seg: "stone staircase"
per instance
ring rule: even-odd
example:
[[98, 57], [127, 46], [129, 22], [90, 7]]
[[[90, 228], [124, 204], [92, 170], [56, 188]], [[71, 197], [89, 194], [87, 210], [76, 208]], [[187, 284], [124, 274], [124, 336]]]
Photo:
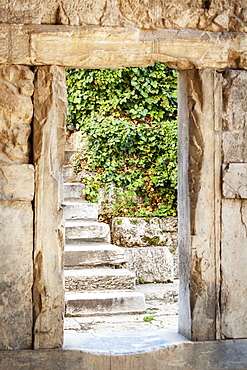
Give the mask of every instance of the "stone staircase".
[[[123, 249], [114, 245], [110, 244], [110, 230], [109, 225], [98, 221], [98, 205], [94, 203], [87, 203], [83, 197], [82, 192], [84, 185], [76, 182], [65, 182], [64, 187], [65, 223], [65, 294], [66, 316], [75, 316], [111, 314], [142, 312], [145, 310], [145, 299], [143, 294], [135, 291], [135, 274], [124, 268], [125, 262], [124, 253]], [[64, 174], [66, 181], [70, 180], [75, 181], [75, 176], [67, 165], [64, 169]]]

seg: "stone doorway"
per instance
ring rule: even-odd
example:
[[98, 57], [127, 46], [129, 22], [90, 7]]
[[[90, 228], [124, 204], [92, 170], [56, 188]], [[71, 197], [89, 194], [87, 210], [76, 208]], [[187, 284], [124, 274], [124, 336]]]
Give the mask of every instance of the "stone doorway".
[[[105, 317], [93, 316], [86, 318], [69, 318], [65, 319], [65, 328], [84, 331], [103, 330], [108, 330], [112, 331], [119, 330], [145, 330], [161, 328], [170, 328], [175, 326], [175, 330], [177, 330], [177, 303], [178, 279], [173, 283], [174, 277], [177, 279], [177, 273], [176, 260], [173, 261], [173, 255], [167, 250], [166, 252], [164, 246], [155, 248], [150, 246], [147, 245], [145, 249], [152, 258], [152, 267], [149, 268], [149, 273], [154, 277], [149, 282], [153, 281], [157, 284], [138, 285], [136, 289], [140, 292], [144, 291], [148, 300], [152, 300], [151, 302], [147, 301], [147, 311], [140, 315], [126, 315], [121, 317], [111, 316]], [[67, 207], [72, 207], [71, 202], [76, 201], [70, 197], [76, 193], [74, 191], [76, 187], [81, 189], [83, 185], [79, 183], [82, 175], [83, 177], [83, 172], [75, 174], [72, 167], [80, 151], [80, 140], [78, 134], [74, 133], [68, 138], [67, 151], [65, 151], [65, 183], [66, 189], [73, 185], [73, 194], [68, 195], [71, 199]], [[177, 228], [171, 226], [176, 221], [170, 220], [170, 226], [164, 226], [165, 235], [161, 236], [164, 232], [158, 231], [162, 240], [168, 239], [169, 248], [173, 245], [172, 236], [169, 234], [173, 231], [177, 232]], [[145, 282], [145, 269], [139, 272], [140, 280]], [[79, 219], [79, 207], [78, 214], [73, 216], [75, 219]], [[95, 208], [95, 204], [88, 204], [88, 206]], [[66, 264], [66, 243], [65, 245], [65, 266]], [[162, 266], [162, 263], [169, 263], [169, 266]], [[139, 258], [144, 258], [144, 250]], [[155, 270], [158, 275], [155, 279]], [[140, 260], [139, 267], [143, 264]], [[91, 218], [85, 214], [85, 218]], [[146, 269], [148, 265], [148, 261], [146, 261]], [[133, 272], [138, 273], [135, 268]], [[139, 303], [139, 309], [141, 312], [141, 307]], [[175, 274], [172, 272], [175, 267]], [[133, 303], [133, 310], [136, 305]], [[173, 237], [177, 239], [177, 234]], [[169, 253], [170, 259], [166, 254]], [[91, 213], [89, 209], [88, 215]], [[138, 261], [138, 254], [136, 258]]]

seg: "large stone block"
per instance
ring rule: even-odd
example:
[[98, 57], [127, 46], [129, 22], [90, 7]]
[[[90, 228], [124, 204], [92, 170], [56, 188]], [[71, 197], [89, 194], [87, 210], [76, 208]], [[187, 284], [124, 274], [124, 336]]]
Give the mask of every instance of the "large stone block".
[[140, 247], [138, 248], [125, 248], [126, 268], [135, 273], [137, 277], [137, 281], [148, 283], [159, 282], [173, 281], [175, 277], [174, 264], [174, 256], [167, 247]]
[[223, 140], [222, 144], [223, 148], [223, 162], [228, 163], [234, 162], [236, 163], [247, 162], [247, 157], [246, 134], [247, 136], [246, 118], [247, 90], [246, 92], [247, 76], [245, 71], [237, 71], [229, 70], [224, 73], [224, 80], [223, 97], [224, 101], [223, 110], [223, 129], [222, 136]]
[[33, 165], [10, 165], [0, 164], [0, 200], [21, 200], [32, 201], [34, 194], [34, 169]]
[[33, 106], [31, 97], [33, 93], [33, 79], [34, 77], [32, 72], [27, 66], [5, 66], [0, 68], [0, 128], [1, 132], [0, 139], [0, 163], [13, 163], [20, 164], [29, 163], [29, 144], [28, 140], [31, 132], [31, 126], [30, 126], [33, 115]]
[[167, 246], [172, 250], [176, 250], [177, 244], [177, 219], [171, 216], [166, 218], [160, 217], [141, 217], [137, 218], [121, 217], [114, 218], [112, 223], [111, 232], [113, 243], [120, 246], [124, 247], [147, 246]]
[[246, 283], [247, 279], [247, 250], [246, 246], [247, 226], [247, 204], [246, 200], [227, 199], [222, 201], [222, 249], [221, 254], [222, 258], [221, 265], [222, 272], [221, 303], [221, 334], [223, 339], [228, 338], [246, 338], [247, 307], [246, 305], [247, 287]]
[[32, 302], [33, 270], [33, 215], [31, 202], [17, 201], [0, 201], [0, 248], [1, 252], [0, 267], [0, 349], [25, 349], [32, 348], [32, 326], [33, 328], [32, 313], [33, 309]]
[[222, 183], [223, 196], [227, 198], [236, 198], [247, 199], [247, 164], [245, 163], [231, 163], [227, 164], [222, 165], [222, 177], [223, 185]]

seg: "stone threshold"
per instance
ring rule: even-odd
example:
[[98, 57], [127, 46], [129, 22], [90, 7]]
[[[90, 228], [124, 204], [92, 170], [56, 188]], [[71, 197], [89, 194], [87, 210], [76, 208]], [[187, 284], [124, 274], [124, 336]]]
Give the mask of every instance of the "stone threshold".
[[72, 330], [65, 330], [64, 335], [64, 345], [63, 349], [68, 350], [80, 350], [84, 352], [91, 353], [109, 355], [123, 355], [153, 351], [162, 348], [191, 342], [173, 329], [165, 329], [163, 330], [159, 329], [157, 330], [152, 330], [148, 331], [144, 330], [140, 331], [131, 331], [127, 332], [125, 331], [116, 333], [110, 332], [98, 333], [83, 333]]

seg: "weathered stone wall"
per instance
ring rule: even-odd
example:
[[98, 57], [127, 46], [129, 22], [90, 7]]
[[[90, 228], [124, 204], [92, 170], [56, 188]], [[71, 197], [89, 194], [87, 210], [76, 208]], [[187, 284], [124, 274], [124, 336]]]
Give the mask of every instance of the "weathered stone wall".
[[117, 245], [124, 248], [126, 260], [126, 266], [129, 270], [134, 272], [137, 277], [137, 281], [148, 283], [172, 281], [178, 277], [177, 240], [177, 218], [173, 217], [151, 217], [147, 218], [143, 217], [137, 218], [121, 217], [117, 217], [112, 220], [111, 229], [111, 234], [112, 242]]
[[33, 106], [31, 97], [33, 93], [33, 74], [27, 66], [1, 66], [0, 71], [0, 249], [1, 253], [0, 266], [0, 349], [27, 349], [32, 347], [32, 309], [33, 261], [32, 257], [33, 251], [33, 214], [31, 201], [34, 195], [34, 169], [30, 162], [29, 136], [31, 131], [31, 122], [33, 114]]
[[[246, 164], [245, 128], [246, 114], [246, 77], [243, 71], [229, 71], [223, 74], [209, 70], [191, 70], [208, 68], [222, 71], [226, 69], [247, 69], [246, 1], [176, 1], [112, 1], [0, 0], [0, 128], [0, 177], [1, 237], [0, 294], [0, 349], [18, 349], [31, 348], [33, 339], [35, 348], [49, 348], [61, 346], [63, 338], [62, 323], [63, 300], [62, 295], [62, 235], [59, 187], [65, 105], [63, 70], [50, 65], [87, 68], [118, 68], [124, 66], [145, 66], [157, 60], [183, 71], [180, 77], [180, 223], [179, 227], [180, 261], [180, 332], [194, 340], [208, 340], [246, 337], [246, 251], [246, 185], [244, 180]], [[35, 205], [34, 298], [32, 303], [33, 267], [33, 219], [31, 202], [33, 197], [33, 172], [28, 140], [32, 111], [33, 74], [27, 66], [44, 66], [37, 73], [35, 104], [36, 108], [33, 139], [36, 183]], [[221, 190], [221, 173], [223, 178], [223, 197]], [[32, 314], [34, 302], [34, 333]]]
[[231, 31], [246, 32], [247, 16], [247, 5], [245, 0], [231, 0], [227, 2], [223, 0], [202, 0], [184, 1], [174, 0], [167, 2], [160, 0], [153, 1], [137, 0], [122, 0], [118, 1], [114, 0], [109, 1], [105, 0], [100, 1], [86, 0], [73, 1], [69, 0], [35, 1], [23, 0], [10, 1], [0, 0], [0, 23], [44, 24], [93, 26], [128, 27], [136, 27], [148, 29], [160, 28], [173, 29], [189, 28], [216, 32]]

